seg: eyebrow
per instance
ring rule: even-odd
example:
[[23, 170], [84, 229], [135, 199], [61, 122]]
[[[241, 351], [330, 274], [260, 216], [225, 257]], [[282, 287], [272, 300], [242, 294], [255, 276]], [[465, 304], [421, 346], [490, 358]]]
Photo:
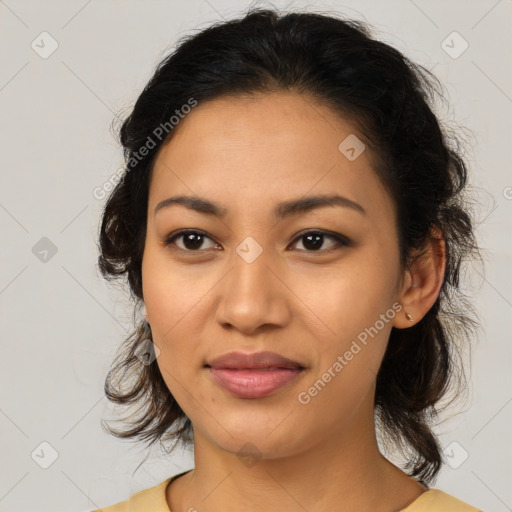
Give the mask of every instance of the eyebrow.
[[[275, 218], [281, 220], [296, 215], [325, 207], [342, 207], [352, 209], [364, 215], [368, 214], [362, 205], [358, 203], [340, 195], [335, 194], [331, 195], [316, 195], [282, 202], [277, 204], [273, 212]], [[155, 215], [162, 209], [177, 204], [182, 205], [189, 209], [199, 213], [223, 218], [227, 215], [228, 209], [220, 205], [203, 198], [192, 196], [179, 195], [168, 198], [160, 202], [155, 208]]]

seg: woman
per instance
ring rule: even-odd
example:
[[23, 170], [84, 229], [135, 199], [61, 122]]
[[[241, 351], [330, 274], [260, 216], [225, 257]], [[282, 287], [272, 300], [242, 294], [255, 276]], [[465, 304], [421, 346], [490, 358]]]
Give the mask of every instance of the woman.
[[[471, 217], [464, 207], [467, 166], [432, 111], [436, 78], [391, 47], [373, 39], [364, 23], [318, 14], [252, 9], [241, 19], [220, 23], [186, 39], [160, 64], [119, 131], [126, 158], [125, 174], [106, 204], [101, 225], [99, 266], [106, 279], [127, 274], [130, 290], [145, 316], [108, 376], [105, 389], [109, 399], [119, 404], [140, 406], [123, 431], [108, 430], [118, 437], [194, 445], [194, 467], [103, 511], [328, 511], [473, 511], [477, 509], [431, 486], [441, 467], [443, 454], [432, 428], [441, 400], [455, 384], [455, 397], [464, 387], [457, 372], [458, 344], [474, 323], [458, 284], [461, 264], [478, 254]], [[403, 470], [386, 458], [380, 448], [405, 456]]]

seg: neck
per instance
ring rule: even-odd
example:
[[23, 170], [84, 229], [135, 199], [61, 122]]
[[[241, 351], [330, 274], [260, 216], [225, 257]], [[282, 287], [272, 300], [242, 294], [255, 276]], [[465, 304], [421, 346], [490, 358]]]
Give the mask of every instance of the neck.
[[378, 448], [375, 432], [372, 407], [370, 422], [367, 417], [354, 418], [351, 426], [333, 432], [308, 448], [285, 457], [271, 458], [272, 454], [262, 454], [253, 458], [242, 458], [213, 444], [200, 431], [194, 430], [194, 449], [195, 469], [179, 478], [168, 487], [167, 500], [171, 511], [195, 509], [210, 512], [233, 510], [248, 512], [264, 510], [268, 512], [337, 510], [341, 512], [375, 510], [393, 512], [401, 510], [415, 500], [426, 488], [383, 457]]

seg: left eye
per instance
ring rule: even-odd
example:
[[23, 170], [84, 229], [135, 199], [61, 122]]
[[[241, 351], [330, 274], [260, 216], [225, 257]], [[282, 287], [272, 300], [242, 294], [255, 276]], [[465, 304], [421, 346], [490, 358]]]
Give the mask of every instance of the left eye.
[[[345, 237], [338, 235], [332, 234], [322, 231], [310, 231], [301, 234], [293, 240], [292, 246], [298, 241], [304, 240], [303, 245], [306, 249], [300, 249], [301, 251], [310, 252], [330, 252], [340, 247], [349, 245], [349, 240]], [[200, 249], [205, 239], [213, 240], [204, 232], [195, 230], [181, 231], [167, 238], [164, 243], [167, 246], [173, 244], [175, 240], [182, 238], [184, 247], [181, 247], [177, 244], [178, 249], [187, 252], [201, 252]], [[326, 249], [320, 249], [326, 239], [330, 239], [335, 241], [334, 245]]]
[[320, 252], [330, 252], [337, 249], [341, 246], [345, 246], [349, 245], [348, 240], [345, 238], [337, 235], [331, 234], [321, 231], [311, 231], [306, 233], [302, 233], [293, 241], [306, 240], [306, 244], [302, 243], [312, 249], [306, 252], [318, 252], [326, 239], [330, 239], [335, 241], [335, 244], [329, 248], [323, 250]]

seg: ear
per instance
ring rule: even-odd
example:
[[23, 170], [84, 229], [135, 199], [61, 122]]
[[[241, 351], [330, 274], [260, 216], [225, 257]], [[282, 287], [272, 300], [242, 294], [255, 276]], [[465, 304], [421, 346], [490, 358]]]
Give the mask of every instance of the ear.
[[[398, 300], [404, 309], [393, 319], [393, 326], [400, 329], [413, 326], [423, 318], [437, 300], [444, 278], [446, 262], [445, 242], [439, 229], [434, 227], [431, 231], [431, 239], [423, 255], [418, 254], [412, 258], [412, 262], [404, 277], [404, 282]], [[406, 312], [413, 317], [412, 321], [407, 319]]]

